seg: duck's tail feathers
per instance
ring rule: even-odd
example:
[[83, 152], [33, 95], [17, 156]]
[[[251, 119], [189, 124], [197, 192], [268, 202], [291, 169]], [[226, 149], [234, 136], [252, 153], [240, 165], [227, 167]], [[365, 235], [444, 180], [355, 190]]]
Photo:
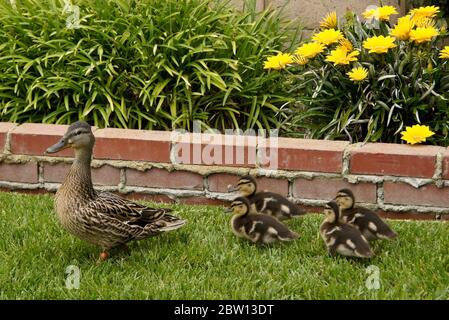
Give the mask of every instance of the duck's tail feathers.
[[295, 232], [291, 231], [287, 236], [279, 236], [279, 239], [282, 241], [291, 241], [297, 239], [299, 236], [299, 234]]
[[306, 211], [301, 208], [296, 204], [296, 208], [294, 209], [297, 209], [292, 212], [291, 211], [291, 215], [293, 218], [302, 216], [306, 214]]
[[176, 221], [167, 223], [167, 225], [158, 229], [162, 232], [166, 232], [170, 231], [175, 230], [185, 225], [187, 221], [185, 220], [179, 219]]
[[158, 229], [163, 232], [167, 232], [170, 231], [175, 230], [183, 226], [187, 221], [183, 219], [173, 216], [174, 215], [165, 214], [159, 221], [165, 223], [163, 224], [165, 225]]
[[363, 258], [369, 258], [367, 259], [374, 257], [374, 252], [370, 249], [368, 250], [367, 250], [360, 252], [356, 252], [356, 257]]
[[384, 232], [380, 233], [377, 234], [378, 238], [383, 239], [393, 239], [397, 237], [399, 235], [396, 232], [390, 229]]

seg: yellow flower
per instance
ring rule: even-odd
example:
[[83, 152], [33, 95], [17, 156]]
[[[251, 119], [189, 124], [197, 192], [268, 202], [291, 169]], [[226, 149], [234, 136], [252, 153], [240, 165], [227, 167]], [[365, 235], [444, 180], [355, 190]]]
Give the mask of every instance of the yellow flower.
[[433, 18], [439, 11], [439, 7], [435, 6], [424, 6], [426, 7], [421, 7], [411, 10], [410, 13], [413, 17], [412, 19], [414, 20], [416, 19], [417, 20], [425, 17], [429, 18]]
[[368, 20], [374, 18], [378, 19], [379, 15], [378, 9], [366, 9], [362, 14], [366, 20]]
[[315, 57], [318, 54], [324, 51], [325, 47], [323, 44], [316, 42], [310, 42], [312, 43], [308, 43], [304, 44], [297, 48], [295, 52], [295, 54], [299, 56], [303, 56], [304, 58], [311, 59]]
[[378, 8], [379, 12], [379, 20], [381, 20], [388, 21], [391, 14], [392, 15], [397, 15], [398, 13], [395, 7], [393, 6], [383, 6]]
[[390, 32], [391, 35], [401, 40], [407, 40], [409, 37], [410, 32], [413, 28], [413, 24], [410, 18], [410, 16], [405, 16], [398, 19], [398, 23], [396, 25]]
[[365, 80], [368, 75], [368, 71], [366, 68], [362, 67], [354, 67], [351, 71], [347, 72], [347, 74], [349, 77], [351, 81], [358, 82]]
[[413, 21], [414, 26], [423, 28], [434, 27], [435, 27], [435, 21], [431, 18], [425, 17], [421, 17], [423, 18], [415, 19]]
[[429, 27], [425, 28], [415, 28], [417, 29], [411, 31], [410, 34], [410, 40], [413, 41], [418, 44], [431, 41], [433, 37], [437, 36], [438, 32], [436, 28], [432, 27]]
[[389, 50], [388, 49], [396, 47], [396, 45], [392, 42], [394, 42], [394, 38], [389, 36], [383, 37], [385, 36], [375, 36], [370, 38], [369, 38], [363, 42], [363, 46], [364, 48], [369, 50], [369, 53], [385, 53]]
[[339, 47], [341, 47], [345, 48], [348, 52], [353, 50], [353, 46], [351, 42], [348, 39], [344, 38], [339, 41]]
[[411, 127], [406, 127], [406, 130], [401, 132], [402, 137], [400, 138], [408, 143], [413, 144], [424, 142], [425, 142], [427, 138], [435, 134], [432, 132], [428, 126], [422, 125], [414, 125]]
[[368, 20], [374, 18], [378, 20], [387, 21], [388, 21], [390, 16], [398, 14], [397, 9], [393, 6], [381, 6], [383, 7], [378, 7], [375, 9], [368, 9], [364, 12], [361, 14], [365, 17], [364, 18]]
[[352, 61], [357, 61], [357, 56], [359, 55], [359, 51], [356, 51], [348, 52], [345, 48], [341, 47], [337, 47], [336, 49], [331, 51], [331, 53], [327, 56], [325, 60], [329, 62], [333, 62], [335, 66], [336, 65], [347, 65]]
[[294, 56], [293, 59], [294, 63], [301, 65], [304, 65], [308, 63], [308, 59], [302, 56], [298, 55]]
[[449, 46], [445, 46], [444, 49], [440, 50], [440, 53], [439, 58], [444, 59], [449, 59]]
[[326, 17], [322, 19], [320, 23], [320, 27], [323, 29], [336, 29], [337, 27], [337, 15], [335, 11], [333, 12], [328, 13]]
[[337, 42], [343, 38], [343, 34], [339, 30], [331, 29], [327, 29], [325, 30], [320, 32], [314, 35], [312, 39], [313, 41], [318, 42], [324, 45], [328, 45]]
[[293, 58], [291, 54], [287, 53], [280, 53], [275, 56], [269, 56], [265, 62], [264, 65], [264, 69], [275, 69], [277, 70], [285, 68], [287, 65], [293, 63]]

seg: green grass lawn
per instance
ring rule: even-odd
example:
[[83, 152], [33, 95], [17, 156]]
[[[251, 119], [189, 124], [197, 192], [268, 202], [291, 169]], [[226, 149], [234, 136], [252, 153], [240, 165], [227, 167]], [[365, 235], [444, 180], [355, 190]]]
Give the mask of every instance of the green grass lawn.
[[[72, 237], [61, 228], [53, 212], [53, 195], [35, 196], [0, 192], [0, 299], [449, 299], [449, 227], [447, 223], [429, 222], [390, 221], [392, 226], [399, 234], [399, 239], [391, 242], [378, 242], [373, 246], [377, 256], [369, 261], [362, 261], [328, 257], [324, 244], [317, 234], [322, 217], [317, 215], [309, 215], [287, 223], [302, 235], [297, 241], [268, 248], [262, 248], [236, 238], [229, 229], [229, 217], [220, 207], [175, 205], [178, 214], [189, 221], [185, 227], [176, 231], [130, 244], [131, 252], [115, 252], [109, 261], [97, 265], [99, 249]], [[79, 289], [66, 289], [66, 268], [71, 265], [79, 266], [81, 273]], [[369, 265], [377, 266], [380, 273], [380, 288], [368, 290], [365, 284], [370, 275], [367, 271]]]

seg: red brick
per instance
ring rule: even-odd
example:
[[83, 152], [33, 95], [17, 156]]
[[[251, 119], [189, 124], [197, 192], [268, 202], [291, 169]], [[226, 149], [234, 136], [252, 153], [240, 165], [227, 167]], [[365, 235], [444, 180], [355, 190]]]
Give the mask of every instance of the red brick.
[[38, 167], [37, 162], [27, 162], [22, 164], [16, 164], [0, 163], [0, 180], [3, 181], [15, 182], [24, 183], [38, 183]]
[[443, 179], [449, 179], [449, 148], [447, 148], [445, 154], [444, 152], [443, 161], [443, 175], [442, 173]]
[[[325, 208], [320, 206], [316, 206], [301, 204], [297, 203], [297, 206], [306, 212], [306, 214], [322, 214], [324, 209]], [[324, 221], [324, 217], [323, 215], [323, 219]]]
[[417, 189], [407, 184], [402, 183], [384, 182], [384, 202], [388, 204], [415, 205], [427, 206], [442, 207], [449, 207], [449, 187], [438, 188], [434, 185], [425, 185]]
[[[259, 146], [259, 154], [261, 166], [289, 170], [296, 170], [318, 172], [342, 172], [342, 167], [343, 151], [349, 142], [339, 141], [316, 140], [285, 138], [277, 138], [278, 145], [276, 147], [275, 140], [271, 139], [267, 139], [267, 145], [265, 150]], [[277, 159], [277, 167], [275, 164]]]
[[336, 195], [337, 191], [344, 188], [348, 188], [353, 191], [357, 202], [372, 203], [376, 203], [377, 196], [376, 186], [375, 184], [365, 183], [352, 184], [342, 180], [318, 178], [310, 180], [302, 178], [299, 178], [295, 180], [293, 192], [294, 192], [294, 196], [298, 198], [309, 199], [332, 200]]
[[434, 174], [436, 158], [437, 153], [445, 151], [440, 147], [420, 145], [414, 146], [395, 144], [373, 143], [369, 143], [364, 146], [351, 150], [350, 168], [350, 172], [356, 174], [390, 175], [395, 176], [409, 176], [416, 177], [431, 178]]
[[16, 127], [16, 124], [7, 122], [0, 122], [0, 153], [2, 153], [5, 147], [7, 135], [7, 133]]
[[228, 192], [228, 188], [229, 184], [234, 186], [238, 181], [240, 177], [241, 176], [230, 174], [222, 173], [218, 173], [216, 174], [212, 174], [208, 176], [208, 179], [209, 191], [216, 192]]
[[179, 198], [180, 202], [184, 204], [193, 205], [219, 205], [226, 206], [230, 203], [228, 202], [223, 200], [217, 199], [210, 199], [210, 198], [194, 196], [195, 197], [185, 197]]
[[257, 177], [258, 190], [259, 192], [266, 191], [272, 192], [280, 194], [284, 196], [287, 196], [289, 191], [288, 184], [288, 180], [284, 179], [280, 179], [265, 177]]
[[[12, 130], [11, 135], [11, 151], [13, 154], [34, 155], [44, 155], [46, 149], [57, 142], [65, 133], [68, 127], [65, 125], [55, 125], [39, 124], [27, 123], [19, 126]], [[62, 151], [54, 154], [48, 154], [48, 156], [69, 157], [73, 157], [73, 151], [70, 149], [66, 149]]]
[[94, 185], [117, 186], [120, 182], [120, 173], [121, 169], [117, 168], [107, 165], [103, 165], [103, 166], [96, 168], [92, 168], [92, 180]]
[[[235, 186], [240, 178], [240, 176], [236, 175], [229, 174], [223, 173], [216, 173], [218, 174], [213, 174], [208, 177], [209, 190], [213, 192], [228, 192], [228, 186], [230, 185]], [[268, 191], [278, 193], [287, 196], [288, 194], [288, 180], [284, 179], [271, 178], [261, 176], [263, 177], [256, 177], [258, 188], [258, 192], [264, 191]]]
[[407, 212], [391, 212], [377, 211], [377, 212], [381, 217], [386, 219], [401, 220], [434, 220], [436, 219], [436, 215], [435, 213]]
[[95, 131], [96, 142], [94, 150], [94, 157], [98, 159], [136, 160], [169, 163], [170, 161], [170, 152], [171, 136], [170, 132], [123, 129], [118, 129], [108, 128], [106, 129], [100, 129]]
[[[412, 211], [410, 212], [387, 212], [380, 210], [374, 210], [378, 215], [385, 219], [400, 220], [436, 220], [436, 213], [420, 213]], [[313, 206], [299, 205], [301, 208], [310, 214], [322, 214], [324, 208], [322, 207]], [[449, 215], [445, 215], [448, 217], [449, 219]], [[324, 220], [324, 215], [323, 218]]]
[[140, 171], [132, 169], [126, 169], [126, 184], [129, 186], [138, 186], [154, 188], [169, 188], [178, 189], [201, 190], [203, 189], [203, 177], [200, 175], [195, 173], [184, 171], [174, 171], [170, 172], [166, 170], [157, 168], [153, 168], [145, 171]]
[[44, 163], [43, 166], [43, 174], [44, 180], [45, 182], [54, 183], [60, 183], [63, 181], [69, 170], [71, 165], [66, 163]]
[[[115, 168], [107, 165], [104, 165], [98, 168], [92, 168], [92, 180], [95, 185], [104, 185], [111, 186], [118, 185], [120, 181], [120, 169]], [[69, 170], [71, 165], [66, 163], [45, 163], [43, 171], [44, 171], [44, 182], [59, 183], [63, 182]]]
[[175, 163], [186, 164], [217, 165], [235, 167], [255, 167], [256, 161], [256, 153], [257, 137], [253, 136], [219, 135], [221, 134], [196, 134], [186, 133], [181, 135], [174, 141], [173, 152], [176, 159]]

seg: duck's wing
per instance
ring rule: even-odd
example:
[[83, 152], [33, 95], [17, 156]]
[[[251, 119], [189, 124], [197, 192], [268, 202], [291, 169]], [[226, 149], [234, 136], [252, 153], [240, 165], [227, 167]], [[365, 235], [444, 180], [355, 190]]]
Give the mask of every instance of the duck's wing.
[[286, 198], [278, 194], [270, 192], [260, 192], [253, 196], [252, 201], [255, 204], [256, 208], [259, 212], [283, 218], [290, 218], [302, 215], [306, 213], [295, 204]]
[[165, 217], [173, 217], [168, 214], [157, 220], [149, 223], [143, 222], [137, 218], [131, 218], [123, 219], [123, 216], [110, 210], [106, 210], [100, 211], [103, 206], [93, 206], [93, 201], [91, 205], [82, 208], [82, 215], [78, 215], [80, 224], [91, 237], [100, 239], [100, 242], [95, 241], [105, 249], [114, 247], [134, 239], [139, 240], [166, 232], [178, 229], [184, 225], [185, 221], [180, 218], [175, 221], [171, 221]]
[[284, 224], [274, 217], [270, 216], [263, 215], [259, 215], [258, 218], [266, 228], [271, 230], [272, 233], [276, 235], [279, 239], [280, 240], [284, 241], [298, 238], [298, 234], [292, 231]]
[[355, 220], [355, 224], [360, 226], [364, 231], [367, 231], [375, 236], [375, 238], [384, 239], [390, 239], [396, 237], [397, 235], [387, 223], [379, 216], [374, 212], [368, 209], [364, 208], [355, 208], [355, 214], [353, 219]]
[[87, 207], [99, 213], [119, 220], [128, 224], [136, 224], [143, 225], [162, 219], [166, 213], [171, 211], [171, 209], [165, 208], [151, 208], [123, 198], [112, 193], [106, 192], [99, 192], [96, 198], [90, 201], [87, 205]]
[[253, 242], [265, 242], [265, 237], [270, 237], [275, 238], [282, 241], [286, 241], [298, 238], [298, 235], [290, 230], [284, 225], [275, 218], [271, 216], [258, 214], [252, 214], [244, 226], [245, 232]]
[[348, 256], [352, 256], [365, 258], [369, 258], [374, 255], [370, 247], [368, 242], [360, 232], [359, 230], [352, 226], [347, 224], [344, 224], [339, 226], [340, 229], [336, 233], [336, 244], [337, 252], [344, 255]]

